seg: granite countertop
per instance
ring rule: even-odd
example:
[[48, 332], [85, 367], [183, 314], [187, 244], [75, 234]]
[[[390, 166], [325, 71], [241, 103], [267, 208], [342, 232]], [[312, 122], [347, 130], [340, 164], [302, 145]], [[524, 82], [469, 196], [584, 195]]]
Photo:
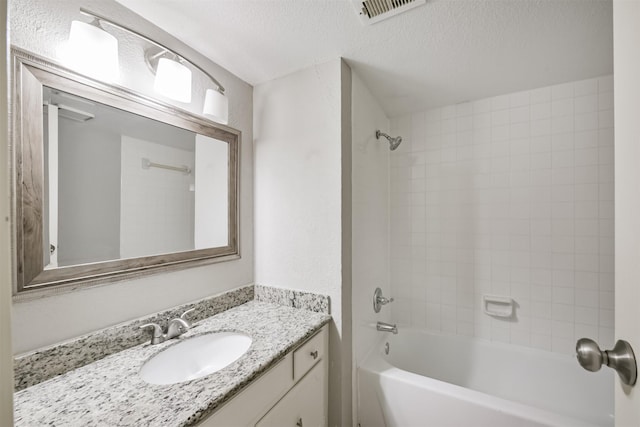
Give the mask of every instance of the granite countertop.
[[[144, 344], [125, 350], [18, 392], [14, 396], [15, 426], [57, 425], [62, 426], [185, 426], [194, 425], [212, 413], [254, 379], [271, 367], [289, 352], [330, 320], [330, 315], [257, 301], [251, 301], [201, 321], [181, 337], [156, 345]], [[222, 370], [198, 379], [171, 385], [152, 385], [144, 382], [138, 374], [139, 369], [152, 355], [187, 338], [216, 331], [237, 331], [250, 335], [253, 341], [246, 354]]]

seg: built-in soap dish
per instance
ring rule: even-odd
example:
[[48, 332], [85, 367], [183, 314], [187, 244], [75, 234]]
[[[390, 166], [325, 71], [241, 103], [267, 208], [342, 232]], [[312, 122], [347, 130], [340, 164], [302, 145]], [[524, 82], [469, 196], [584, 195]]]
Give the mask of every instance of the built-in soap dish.
[[491, 295], [483, 295], [483, 309], [485, 314], [495, 317], [505, 318], [509, 318], [513, 317], [514, 312], [515, 302], [512, 298], [508, 297]]

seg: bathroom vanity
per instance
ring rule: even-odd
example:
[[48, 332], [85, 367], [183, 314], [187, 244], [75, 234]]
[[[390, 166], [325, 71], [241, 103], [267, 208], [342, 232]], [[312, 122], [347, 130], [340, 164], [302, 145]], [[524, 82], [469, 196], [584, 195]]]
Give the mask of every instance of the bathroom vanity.
[[[239, 259], [239, 179], [241, 131], [116, 85], [112, 85], [80, 75], [46, 58], [13, 47], [12, 52], [12, 168], [15, 172], [15, 214], [11, 217], [16, 246], [14, 300], [21, 301], [144, 276]], [[327, 418], [328, 297], [303, 292], [248, 285], [214, 297], [173, 308], [16, 357], [14, 361], [15, 384], [14, 417], [16, 426], [60, 425], [81, 426], [115, 425], [122, 426], [326, 426]], [[86, 173], [96, 170], [95, 154], [81, 159], [76, 155], [94, 142], [104, 141], [116, 163], [98, 162], [110, 174], [107, 180]], [[218, 337], [231, 337], [246, 342], [247, 346], [230, 358]], [[196, 358], [210, 367], [219, 359], [225, 361], [206, 374], [190, 364]], [[132, 185], [126, 177], [138, 177], [146, 183], [161, 183], [161, 190], [150, 192], [148, 184]], [[76, 183], [93, 182], [87, 198], [72, 190]], [[70, 230], [83, 241], [62, 245], [62, 232]], [[136, 215], [122, 214], [122, 206], [135, 206]], [[151, 377], [141, 375], [142, 367], [155, 366]], [[153, 382], [170, 372], [171, 382]], [[161, 194], [162, 204], [150, 199], [150, 194]], [[168, 188], [177, 188], [175, 197], [168, 198]], [[67, 137], [77, 126], [82, 125], [78, 135]], [[79, 200], [90, 210], [80, 210], [75, 203]], [[94, 186], [99, 183], [109, 183], [109, 190]], [[114, 219], [113, 227], [107, 227], [104, 218]], [[73, 153], [70, 161], [60, 156], [66, 152]], [[184, 371], [197, 372], [196, 376], [182, 376]], [[173, 219], [166, 222], [159, 213], [170, 215]], [[138, 223], [121, 218], [141, 217]], [[86, 152], [101, 153], [96, 146]], [[182, 213], [174, 216], [173, 207]]]
[[[253, 300], [197, 322], [189, 331], [177, 338], [155, 345], [148, 342], [123, 350], [15, 393], [15, 426], [57, 425], [184, 426], [196, 425], [211, 426], [323, 426], [327, 424], [328, 314]], [[252, 344], [243, 356], [223, 369], [198, 379], [166, 385], [156, 385], [145, 382], [139, 374], [141, 367], [150, 359], [164, 350], [190, 338], [220, 331], [238, 332], [252, 337]]]
[[213, 415], [203, 421], [200, 425], [209, 427], [234, 425], [263, 427], [300, 426], [327, 426], [327, 361], [328, 333], [326, 324], [321, 330], [295, 350], [290, 352], [276, 365]]

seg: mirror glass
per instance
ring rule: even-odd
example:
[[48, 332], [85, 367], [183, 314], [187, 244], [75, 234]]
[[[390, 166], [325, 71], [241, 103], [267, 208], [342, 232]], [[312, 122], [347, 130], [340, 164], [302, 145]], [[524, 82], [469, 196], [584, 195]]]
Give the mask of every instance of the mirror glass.
[[43, 86], [44, 194], [43, 227], [43, 252], [45, 269], [74, 265], [140, 257], [224, 246], [228, 245], [229, 144], [225, 142], [53, 88]]
[[124, 88], [89, 79], [33, 54], [12, 48], [12, 94], [11, 159], [13, 205], [12, 220], [13, 240], [16, 256], [14, 260], [14, 297], [29, 298], [59, 292], [61, 288], [71, 291], [80, 287], [136, 278], [141, 276], [232, 260], [239, 258], [238, 204], [240, 131]]

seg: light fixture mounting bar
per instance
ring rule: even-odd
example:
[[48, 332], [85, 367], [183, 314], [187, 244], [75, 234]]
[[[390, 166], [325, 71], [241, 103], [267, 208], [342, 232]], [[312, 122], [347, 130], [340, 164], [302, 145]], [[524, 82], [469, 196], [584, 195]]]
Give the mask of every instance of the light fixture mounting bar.
[[182, 60], [187, 62], [207, 76], [210, 79], [218, 86], [217, 90], [224, 94], [225, 89], [213, 76], [197, 64], [184, 56], [154, 40], [130, 28], [109, 20], [109, 19], [83, 8], [80, 8], [80, 13], [106, 23], [112, 26], [134, 35], [166, 51], [171, 53]]

